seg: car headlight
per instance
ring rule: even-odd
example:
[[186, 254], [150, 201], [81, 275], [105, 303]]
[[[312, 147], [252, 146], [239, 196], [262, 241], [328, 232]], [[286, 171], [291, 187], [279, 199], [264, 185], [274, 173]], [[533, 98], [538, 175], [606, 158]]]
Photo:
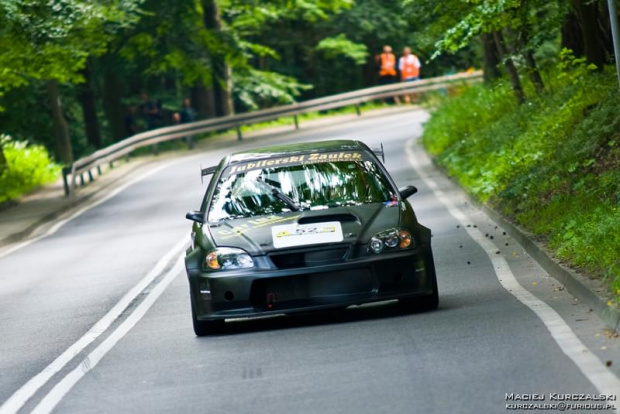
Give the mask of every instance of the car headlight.
[[411, 235], [407, 230], [393, 228], [379, 233], [370, 239], [369, 250], [377, 254], [382, 252], [386, 247], [390, 250], [397, 248], [404, 249], [415, 245], [414, 241]]
[[215, 270], [228, 270], [250, 268], [254, 267], [253, 261], [250, 255], [242, 249], [234, 248], [218, 248], [206, 254], [206, 260], [205, 265], [208, 269]]

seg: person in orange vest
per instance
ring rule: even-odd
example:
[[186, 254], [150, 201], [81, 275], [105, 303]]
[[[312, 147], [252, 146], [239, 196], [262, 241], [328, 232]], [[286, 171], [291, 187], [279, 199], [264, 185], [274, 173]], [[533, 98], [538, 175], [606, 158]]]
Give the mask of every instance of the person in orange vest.
[[[417, 56], [411, 53], [411, 49], [409, 47], [405, 47], [403, 51], [403, 55], [399, 59], [398, 67], [401, 77], [401, 82], [409, 82], [418, 80], [420, 77], [420, 72], [421, 64]], [[414, 95], [405, 95], [404, 99], [406, 103], [410, 103], [411, 100], [414, 99]]]
[[[391, 46], [387, 45], [383, 47], [383, 54], [378, 55], [376, 59], [379, 66], [379, 85], [385, 85], [397, 82], [396, 57], [392, 52]], [[398, 104], [400, 102], [396, 96], [393, 101]]]

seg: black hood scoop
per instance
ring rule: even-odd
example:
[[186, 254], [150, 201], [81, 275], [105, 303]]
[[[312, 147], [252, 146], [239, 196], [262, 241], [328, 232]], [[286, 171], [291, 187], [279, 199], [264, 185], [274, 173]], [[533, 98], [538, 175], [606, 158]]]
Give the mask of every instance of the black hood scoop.
[[360, 219], [356, 216], [349, 213], [343, 214], [323, 214], [308, 216], [302, 216], [296, 221], [300, 224], [312, 224], [324, 222], [329, 222], [338, 221], [342, 223], [349, 222], [356, 222], [361, 225]]

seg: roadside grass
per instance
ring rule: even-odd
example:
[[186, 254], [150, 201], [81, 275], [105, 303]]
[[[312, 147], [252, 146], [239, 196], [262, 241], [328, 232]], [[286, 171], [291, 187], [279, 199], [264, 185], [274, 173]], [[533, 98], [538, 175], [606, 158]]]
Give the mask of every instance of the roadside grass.
[[30, 145], [26, 142], [12, 140], [7, 136], [0, 136], [0, 140], [2, 140], [2, 147], [6, 161], [6, 166], [0, 168], [0, 203], [4, 203], [31, 191], [38, 186], [52, 182], [58, 179], [60, 172], [60, 167], [53, 163], [49, 155], [44, 147], [39, 145]]
[[568, 264], [608, 283], [614, 298], [610, 305], [620, 306], [620, 98], [615, 72], [593, 73], [586, 68], [575, 65], [545, 74], [547, 92], [537, 97], [530, 84], [526, 86], [529, 101], [518, 106], [507, 83], [499, 83], [492, 87], [476, 85], [464, 90], [459, 96], [443, 101], [426, 125], [423, 140], [425, 147], [449, 173], [457, 178], [462, 186], [477, 199], [495, 208], [520, 225], [546, 240], [556, 256]]

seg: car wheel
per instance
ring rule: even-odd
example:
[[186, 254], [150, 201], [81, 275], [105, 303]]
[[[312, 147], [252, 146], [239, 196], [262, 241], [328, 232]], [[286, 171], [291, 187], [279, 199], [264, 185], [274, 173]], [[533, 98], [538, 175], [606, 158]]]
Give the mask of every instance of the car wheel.
[[404, 310], [409, 311], [428, 311], [432, 310], [437, 309], [439, 301], [438, 292], [437, 281], [435, 276], [433, 279], [433, 291], [430, 295], [422, 296], [424, 297], [405, 298], [399, 299], [399, 304]]
[[199, 337], [217, 334], [222, 332], [224, 328], [224, 320], [204, 321], [200, 321], [194, 318], [193, 319], [193, 327], [195, 334]]
[[196, 336], [200, 337], [217, 334], [223, 332], [224, 328], [225, 321], [223, 319], [219, 320], [203, 321], [197, 319], [196, 314], [194, 307], [193, 300], [192, 301], [192, 315], [193, 329]]

